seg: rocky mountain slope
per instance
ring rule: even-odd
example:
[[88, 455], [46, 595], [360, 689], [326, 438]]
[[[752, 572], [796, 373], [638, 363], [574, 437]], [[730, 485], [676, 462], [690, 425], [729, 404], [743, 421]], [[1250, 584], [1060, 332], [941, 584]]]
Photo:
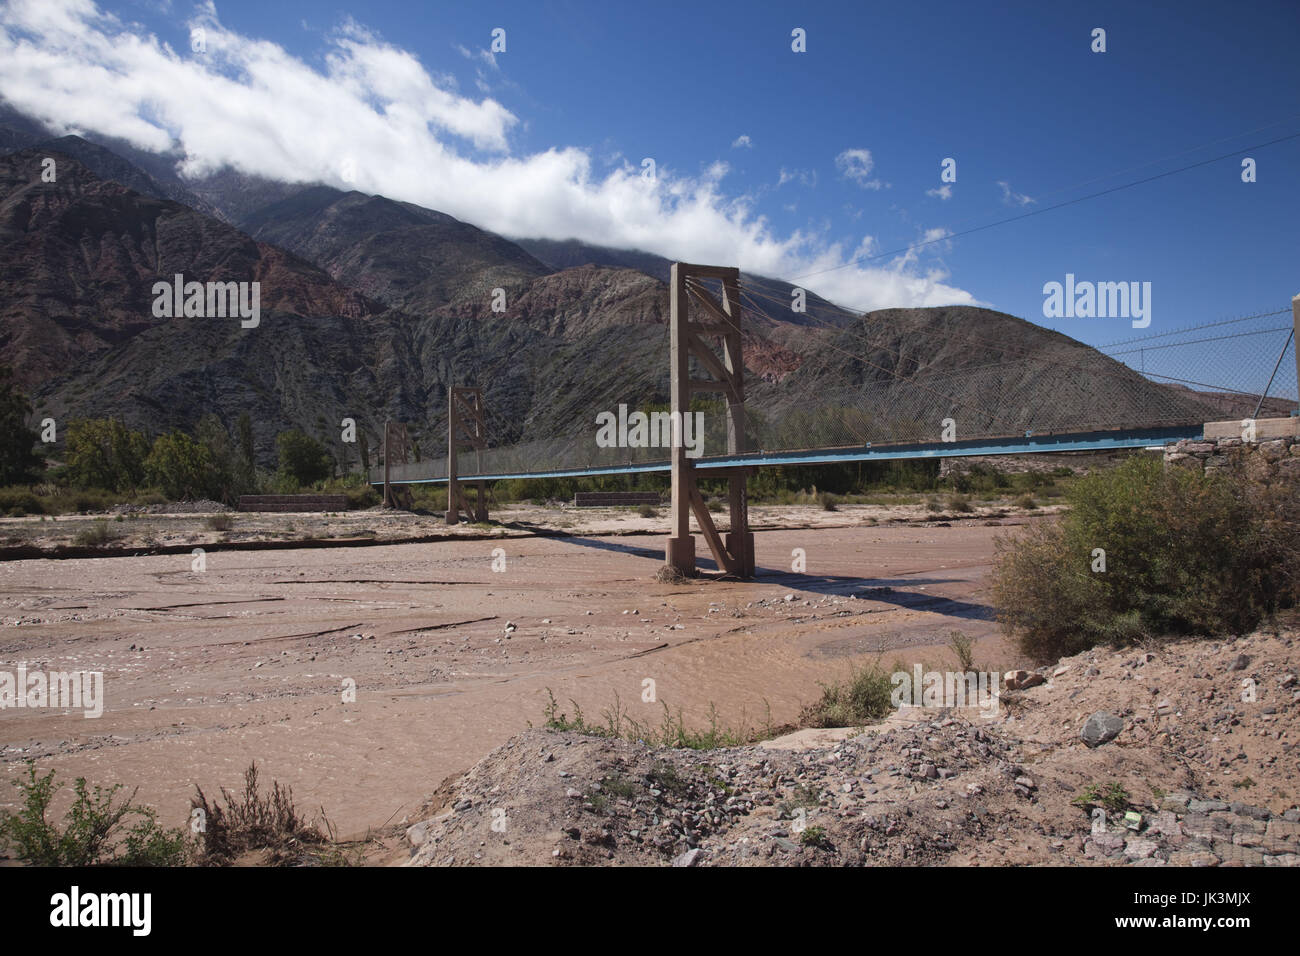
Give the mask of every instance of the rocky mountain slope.
[[[269, 462], [276, 432], [298, 426], [331, 443], [343, 461], [356, 456], [337, 442], [339, 419], [351, 416], [376, 439], [386, 418], [437, 435], [445, 428], [446, 388], [453, 383], [484, 386], [498, 442], [589, 432], [596, 411], [667, 400], [668, 259], [569, 241], [509, 240], [414, 204], [319, 186], [272, 183], [231, 170], [183, 182], [172, 158], [73, 136], [51, 140], [38, 125], [0, 109], [0, 203], [0, 362], [11, 364], [43, 417], [116, 416], [150, 431], [190, 426], [211, 411], [230, 424], [243, 411], [253, 415], [259, 455]], [[790, 311], [790, 284], [745, 276], [745, 358], [752, 401], [801, 436], [840, 445], [890, 436], [835, 425], [826, 435], [809, 431], [809, 397], [853, 400], [877, 418], [906, 419], [913, 434], [928, 434], [949, 414], [967, 431], [1016, 431], [1014, 423], [1032, 416], [1040, 429], [1055, 424], [1041, 409], [1063, 407], [1059, 425], [1068, 428], [1094, 411], [1119, 421], [1198, 417], [1196, 397], [1160, 388], [1079, 343], [1009, 315], [972, 308], [889, 310], [858, 316], [808, 294], [808, 313]], [[158, 319], [151, 312], [153, 283], [180, 273], [188, 279], [261, 282], [262, 326], [243, 331], [236, 322]], [[59, 156], [57, 183], [41, 183], [40, 159]]]

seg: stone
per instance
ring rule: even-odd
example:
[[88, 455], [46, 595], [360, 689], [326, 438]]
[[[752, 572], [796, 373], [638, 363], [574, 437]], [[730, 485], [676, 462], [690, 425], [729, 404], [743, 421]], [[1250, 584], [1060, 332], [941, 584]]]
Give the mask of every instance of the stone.
[[1202, 850], [1193, 850], [1189, 851], [1176, 851], [1171, 854], [1168, 863], [1173, 866], [1210, 867], [1218, 865], [1219, 860], [1213, 854]]
[[1154, 855], [1159, 848], [1158, 844], [1151, 840], [1137, 839], [1128, 842], [1124, 850], [1124, 855], [1130, 859], [1139, 860], [1144, 860]]
[[1229, 671], [1240, 671], [1244, 670], [1249, 666], [1251, 658], [1245, 654], [1240, 654], [1229, 664]]
[[692, 848], [679, 855], [672, 860], [671, 866], [676, 867], [690, 867], [695, 866], [702, 852], [699, 848]]
[[1267, 809], [1246, 804], [1237, 800], [1229, 804], [1231, 811], [1239, 816], [1246, 817], [1256, 820], [1268, 820], [1271, 815]]
[[1259, 454], [1263, 456], [1267, 461], [1275, 461], [1280, 459], [1287, 454], [1287, 442], [1279, 439], [1262, 442], [1258, 447]]
[[409, 843], [414, 847], [418, 847], [423, 844], [430, 826], [434, 820], [425, 820], [414, 825], [408, 828], [406, 832], [406, 837]]
[[1125, 727], [1124, 720], [1105, 711], [1098, 711], [1090, 716], [1081, 730], [1080, 737], [1088, 747], [1094, 748], [1115, 739]]
[[1263, 865], [1263, 854], [1254, 849], [1236, 845], [1228, 841], [1220, 840], [1215, 840], [1212, 845], [1213, 853], [1226, 863], [1238, 863], [1249, 866], [1258, 866]]
[[1229, 809], [1229, 804], [1223, 801], [1215, 800], [1190, 800], [1187, 806], [1188, 810], [1193, 813], [1207, 813], [1219, 811], [1225, 811]]

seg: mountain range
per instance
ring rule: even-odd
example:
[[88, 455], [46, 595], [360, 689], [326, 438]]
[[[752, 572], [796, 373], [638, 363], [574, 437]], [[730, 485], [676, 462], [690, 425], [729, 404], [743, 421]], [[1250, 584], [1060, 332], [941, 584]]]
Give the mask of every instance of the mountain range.
[[[190, 181], [176, 173], [177, 156], [151, 154], [117, 141], [52, 135], [7, 107], [0, 109], [0, 357], [31, 397], [38, 418], [116, 417], [151, 432], [189, 427], [212, 412], [230, 426], [243, 411], [251, 415], [258, 458], [271, 462], [276, 433], [295, 426], [324, 439], [347, 465], [356, 465], [356, 451], [339, 443], [340, 420], [351, 417], [377, 442], [385, 419], [406, 421], [425, 449], [440, 449], [445, 439], [447, 388], [469, 383], [484, 387], [494, 442], [575, 435], [607, 407], [668, 402], [668, 259], [647, 253], [548, 239], [502, 237], [420, 205], [314, 184], [277, 183], [229, 170]], [[992, 310], [970, 307], [883, 310], [860, 316], [808, 293], [805, 313], [790, 309], [793, 285], [742, 273], [746, 319], [745, 361], [750, 400], [775, 408], [798, 408], [811, 396], [856, 390], [901, 405], [901, 396], [928, 396], [926, 419], [944, 410], [986, 429], [1035, 413], [1051, 395], [1065, 422], [1196, 417], [1205, 409], [1198, 396], [1161, 387], [1067, 336]], [[153, 314], [154, 284], [180, 275], [188, 282], [260, 282], [261, 321], [252, 329], [231, 318], [166, 318]], [[54, 160], [54, 182], [42, 174]]]

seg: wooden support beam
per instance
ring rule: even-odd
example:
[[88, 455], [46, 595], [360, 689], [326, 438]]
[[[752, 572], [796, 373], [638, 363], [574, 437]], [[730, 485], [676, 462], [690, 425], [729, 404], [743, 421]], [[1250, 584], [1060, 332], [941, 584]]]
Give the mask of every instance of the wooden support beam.
[[701, 530], [720, 569], [729, 574], [738, 574], [738, 564], [726, 548], [714, 524], [710, 513], [697, 487], [693, 483], [689, 490], [692, 507]]

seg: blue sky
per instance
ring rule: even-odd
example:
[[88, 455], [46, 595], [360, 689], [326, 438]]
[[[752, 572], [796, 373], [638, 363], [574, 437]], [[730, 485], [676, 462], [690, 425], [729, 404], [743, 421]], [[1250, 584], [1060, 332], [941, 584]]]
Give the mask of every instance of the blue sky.
[[[1246, 147], [1300, 131], [1300, 5], [1291, 0], [1253, 3], [659, 3], [652, 5], [562, 2], [448, 4], [257, 2], [107, 4], [91, 15], [70, 0], [35, 6], [13, 0], [0, 17], [0, 37], [27, 50], [0, 72], [0, 91], [21, 106], [41, 105], [47, 119], [159, 143], [126, 116], [135, 105], [178, 145], [198, 170], [232, 159], [270, 175], [336, 180], [337, 153], [356, 149], [354, 186], [422, 203], [507, 234], [567, 235], [779, 274], [854, 308], [974, 301], [1032, 319], [1095, 345], [1138, 334], [1127, 318], [1043, 319], [1043, 284], [1072, 273], [1082, 280], [1151, 282], [1153, 331], [1284, 307], [1300, 288], [1300, 137], [1252, 152]], [[1227, 153], [1231, 158], [1077, 205], [856, 266], [845, 266], [857, 251], [890, 252], [936, 235], [978, 226]], [[45, 61], [80, 55], [111, 72], [135, 71], [137, 83], [110, 102], [88, 105], [95, 92]], [[383, 127], [390, 117], [428, 100], [412, 70], [449, 95], [429, 133]], [[270, 96], [247, 76], [287, 88], [308, 70], [328, 80], [295, 96]], [[208, 57], [190, 70], [189, 30], [197, 24], [208, 29]], [[652, 196], [636, 193], [643, 157], [654, 158], [659, 181]], [[127, 35], [161, 53], [114, 62]], [[935, 196], [945, 156], [958, 163], [950, 198]], [[1256, 158], [1258, 182], [1242, 183], [1240, 158]], [[506, 30], [506, 52], [486, 55], [497, 27]], [[794, 27], [807, 30], [807, 53], [790, 50]], [[1090, 50], [1095, 27], [1106, 29], [1106, 53]], [[324, 134], [333, 108], [343, 129], [333, 142]], [[41, 97], [32, 75], [61, 94]], [[333, 85], [355, 100], [331, 104]]]

